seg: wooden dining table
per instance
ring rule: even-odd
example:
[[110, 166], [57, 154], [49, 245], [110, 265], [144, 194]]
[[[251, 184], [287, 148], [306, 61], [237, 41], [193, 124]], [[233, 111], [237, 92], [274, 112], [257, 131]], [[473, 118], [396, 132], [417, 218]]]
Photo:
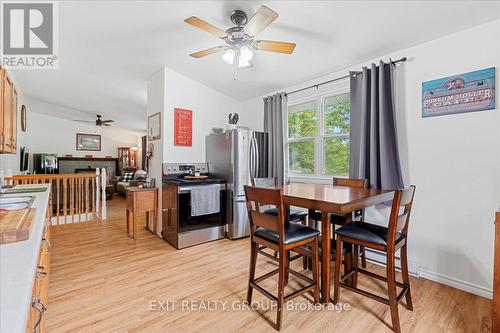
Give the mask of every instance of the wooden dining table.
[[392, 200], [394, 195], [394, 191], [390, 190], [356, 188], [352, 187], [317, 184], [294, 183], [292, 184], [283, 186], [284, 204], [288, 206], [295, 206], [320, 211], [321, 213], [322, 260], [321, 269], [321, 290], [323, 303], [330, 303], [331, 251], [331, 231], [330, 214], [341, 215], [345, 215], [357, 210]]

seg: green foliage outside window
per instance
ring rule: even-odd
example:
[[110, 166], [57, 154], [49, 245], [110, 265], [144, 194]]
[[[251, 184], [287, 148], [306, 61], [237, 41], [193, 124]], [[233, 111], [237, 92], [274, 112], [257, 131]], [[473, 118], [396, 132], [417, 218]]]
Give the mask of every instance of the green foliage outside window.
[[317, 133], [317, 117], [316, 112], [317, 108], [316, 103], [312, 102], [290, 107], [288, 115], [288, 126], [289, 138], [315, 137]]
[[318, 129], [318, 120], [317, 116], [320, 111], [316, 100], [307, 102], [297, 105], [290, 106], [288, 116], [288, 137], [291, 139], [301, 139], [303, 140], [289, 142], [289, 168], [291, 172], [313, 174], [321, 170], [315, 170], [315, 143], [314, 138], [323, 131], [323, 149], [324, 173], [330, 175], [348, 175], [349, 171], [349, 147], [350, 114], [349, 93], [332, 96], [324, 98], [323, 129]]
[[329, 97], [325, 99], [324, 127], [325, 135], [329, 135], [345, 133], [349, 133], [350, 123], [350, 111], [349, 94], [344, 94], [342, 95]]
[[349, 138], [337, 138], [335, 139], [325, 139], [324, 145], [325, 153], [325, 174], [345, 175], [349, 174]]
[[310, 174], [314, 173], [314, 166], [315, 162], [314, 155], [314, 141], [302, 141], [298, 142], [291, 142], [289, 145], [289, 156], [290, 170], [294, 172], [304, 173], [308, 173]]

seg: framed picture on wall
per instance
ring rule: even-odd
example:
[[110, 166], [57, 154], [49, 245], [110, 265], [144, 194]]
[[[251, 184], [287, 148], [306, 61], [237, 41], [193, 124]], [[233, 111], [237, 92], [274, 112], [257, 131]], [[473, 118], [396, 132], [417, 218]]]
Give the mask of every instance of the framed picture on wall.
[[91, 134], [77, 133], [76, 136], [76, 150], [89, 151], [101, 151], [101, 135], [95, 134]]
[[422, 83], [422, 117], [430, 117], [495, 109], [496, 108], [495, 97], [495, 67], [484, 69], [442, 78]]
[[148, 117], [148, 140], [150, 141], [157, 140], [161, 138], [161, 113], [157, 113]]
[[192, 110], [183, 109], [179, 108], [174, 108], [174, 145], [179, 146], [185, 146], [192, 147]]

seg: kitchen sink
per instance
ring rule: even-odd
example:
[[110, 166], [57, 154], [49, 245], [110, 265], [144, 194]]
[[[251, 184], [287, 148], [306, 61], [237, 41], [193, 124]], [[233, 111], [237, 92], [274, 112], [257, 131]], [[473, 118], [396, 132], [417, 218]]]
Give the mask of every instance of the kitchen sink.
[[35, 196], [0, 196], [0, 210], [16, 210], [21, 209], [30, 208], [35, 198]]

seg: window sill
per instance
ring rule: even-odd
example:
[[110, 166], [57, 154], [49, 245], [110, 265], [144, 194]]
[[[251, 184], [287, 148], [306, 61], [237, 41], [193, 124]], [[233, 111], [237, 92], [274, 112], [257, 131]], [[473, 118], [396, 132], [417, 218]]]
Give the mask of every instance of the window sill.
[[[294, 174], [296, 175], [289, 175], [289, 179], [291, 183], [304, 183], [323, 184], [331, 184], [334, 176], [328, 176], [306, 175], [300, 175]], [[340, 176], [335, 176], [338, 177], [342, 177]]]

